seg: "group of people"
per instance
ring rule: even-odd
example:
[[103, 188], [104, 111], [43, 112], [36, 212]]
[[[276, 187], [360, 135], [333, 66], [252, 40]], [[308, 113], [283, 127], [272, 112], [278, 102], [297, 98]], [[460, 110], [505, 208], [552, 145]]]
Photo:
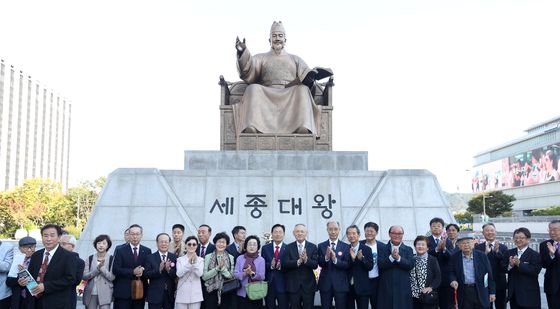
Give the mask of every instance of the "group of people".
[[[47, 224], [41, 230], [43, 249], [36, 251], [36, 240], [28, 236], [19, 240], [19, 254], [7, 243], [0, 243], [0, 308], [36, 308], [51, 309], [76, 307], [76, 286], [83, 288], [83, 302], [86, 308], [144, 308], [147, 301], [149, 308], [207, 309], [224, 308], [239, 309], [263, 308], [263, 302], [267, 309], [313, 308], [316, 290], [320, 293], [321, 308], [327, 309], [334, 305], [337, 309], [398, 308], [486, 308], [504, 309], [508, 301], [511, 308], [541, 308], [540, 291], [538, 276], [542, 268], [546, 268], [544, 287], [549, 308], [560, 308], [560, 219], [549, 223], [550, 239], [541, 243], [539, 253], [529, 247], [531, 232], [522, 226], [513, 232], [514, 248], [508, 248], [497, 240], [495, 226], [490, 222], [483, 226], [484, 241], [477, 242], [472, 234], [461, 234], [456, 224], [446, 224], [438, 217], [430, 221], [431, 236], [416, 236], [413, 248], [403, 243], [404, 229], [394, 225], [388, 231], [390, 240], [387, 244], [376, 240], [379, 230], [377, 223], [369, 222], [363, 226], [363, 240], [359, 226], [351, 225], [345, 229], [347, 243], [340, 240], [341, 226], [337, 221], [327, 222], [327, 239], [317, 245], [307, 240], [307, 227], [303, 224], [294, 225], [294, 242], [284, 243], [285, 225], [275, 224], [271, 229], [271, 240], [261, 246], [261, 239], [254, 235], [248, 236], [244, 226], [235, 226], [232, 231], [233, 240], [223, 231], [212, 236], [211, 226], [204, 224], [199, 226], [197, 235], [184, 238], [185, 228], [180, 224], [173, 225], [171, 235], [161, 232], [156, 238], [157, 248], [155, 252], [141, 244], [144, 229], [135, 223], [125, 231], [126, 243], [116, 246], [113, 256], [107, 253], [113, 245], [109, 235], [100, 235], [92, 242], [96, 253], [82, 260], [73, 251], [76, 241], [73, 236], [64, 234], [59, 225]], [[268, 285], [266, 294], [254, 299], [248, 291], [249, 285], [265, 281]], [[22, 275], [26, 269], [35, 282]]]

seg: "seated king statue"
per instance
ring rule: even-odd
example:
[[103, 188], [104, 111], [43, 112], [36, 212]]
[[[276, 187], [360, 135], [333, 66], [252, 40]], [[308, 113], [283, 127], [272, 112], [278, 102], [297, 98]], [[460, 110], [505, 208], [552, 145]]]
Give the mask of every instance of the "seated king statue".
[[309, 68], [305, 62], [298, 56], [287, 53], [284, 49], [286, 38], [285, 31], [281, 21], [272, 23], [269, 41], [272, 49], [268, 52], [255, 55], [251, 55], [245, 44], [245, 40], [236, 39], [237, 63], [240, 78], [248, 84], [241, 101], [233, 106], [237, 135], [241, 133], [306, 134], [310, 133], [318, 137], [321, 111], [319, 106], [315, 103], [310, 90], [310, 78], [312, 84], [317, 76], [317, 70]]

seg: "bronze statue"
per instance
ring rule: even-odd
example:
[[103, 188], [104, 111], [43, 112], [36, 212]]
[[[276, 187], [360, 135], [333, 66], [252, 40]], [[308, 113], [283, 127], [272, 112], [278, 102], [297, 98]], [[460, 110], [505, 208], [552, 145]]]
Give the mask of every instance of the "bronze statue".
[[269, 41], [271, 45], [271, 51], [252, 56], [246, 46], [245, 40], [236, 39], [237, 63], [240, 78], [248, 84], [242, 99], [238, 104], [233, 105], [237, 134], [242, 133], [294, 133], [303, 134], [310, 133], [319, 136], [320, 114], [320, 108], [314, 101], [310, 89], [315, 80], [332, 75], [332, 71], [325, 69], [310, 69], [300, 57], [287, 53], [284, 49], [286, 38], [285, 32], [282, 22], [275, 21], [271, 28]]

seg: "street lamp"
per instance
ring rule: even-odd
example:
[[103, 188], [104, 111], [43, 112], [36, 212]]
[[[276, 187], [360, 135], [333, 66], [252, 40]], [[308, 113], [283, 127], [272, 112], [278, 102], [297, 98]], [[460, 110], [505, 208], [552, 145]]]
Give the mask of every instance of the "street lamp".
[[[488, 220], [488, 216], [486, 214], [486, 209], [485, 200], [486, 196], [485, 192], [482, 192], [482, 197], [483, 211], [483, 215], [482, 220], [483, 222], [487, 222]], [[489, 194], [488, 197], [492, 197], [493, 196]]]

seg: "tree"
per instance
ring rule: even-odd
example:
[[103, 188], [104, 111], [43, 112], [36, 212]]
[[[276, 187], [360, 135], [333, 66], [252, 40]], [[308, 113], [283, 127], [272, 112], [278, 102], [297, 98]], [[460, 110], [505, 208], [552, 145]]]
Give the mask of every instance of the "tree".
[[458, 213], [454, 213], [454, 217], [457, 222], [460, 223], [472, 223], [473, 221], [473, 217], [471, 213], [467, 212], [462, 212]]
[[548, 208], [538, 209], [533, 210], [530, 214], [532, 216], [556, 216], [560, 215], [560, 205], [556, 206], [553, 206]]
[[495, 191], [491, 192], [484, 192], [475, 196], [468, 202], [468, 206], [467, 211], [468, 211], [474, 214], [483, 214], [483, 200], [484, 198], [485, 210], [486, 214], [490, 217], [496, 217], [501, 215], [507, 212], [511, 212], [513, 207], [513, 203], [511, 203], [517, 199], [512, 195], [505, 194], [501, 191]]
[[70, 202], [72, 211], [70, 216], [72, 217], [73, 225], [81, 229], [89, 218], [97, 199], [106, 181], [106, 177], [101, 177], [93, 181], [81, 181], [77, 187], [69, 188], [67, 192], [67, 196]]

